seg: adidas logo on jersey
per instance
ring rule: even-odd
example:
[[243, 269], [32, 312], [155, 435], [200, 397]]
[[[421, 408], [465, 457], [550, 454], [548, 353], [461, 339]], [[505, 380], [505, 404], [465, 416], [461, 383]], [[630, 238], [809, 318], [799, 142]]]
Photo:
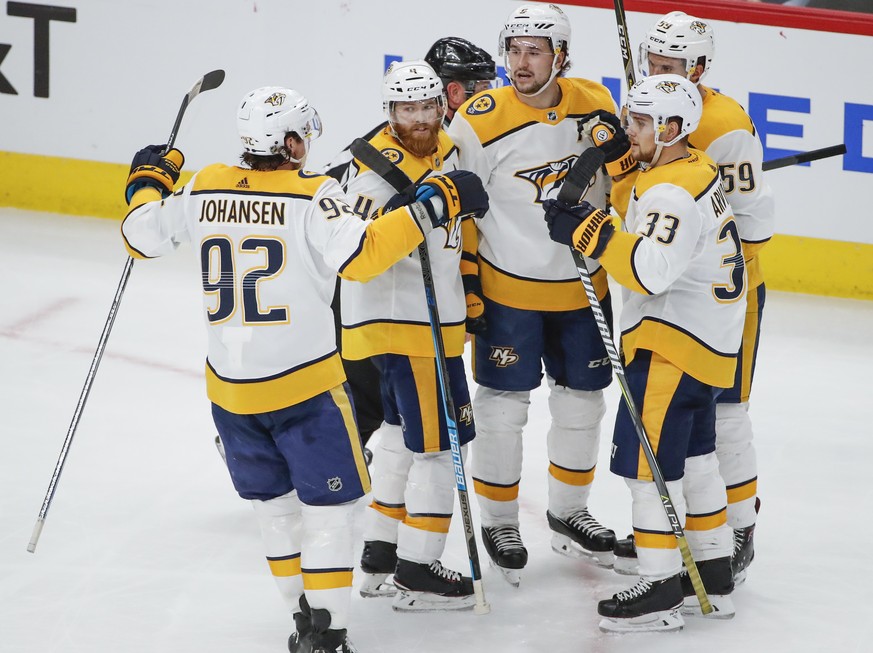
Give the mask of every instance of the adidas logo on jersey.
[[239, 181], [236, 185], [236, 188], [240, 188], [249, 189], [250, 187], [248, 182], [247, 177], [245, 177]]

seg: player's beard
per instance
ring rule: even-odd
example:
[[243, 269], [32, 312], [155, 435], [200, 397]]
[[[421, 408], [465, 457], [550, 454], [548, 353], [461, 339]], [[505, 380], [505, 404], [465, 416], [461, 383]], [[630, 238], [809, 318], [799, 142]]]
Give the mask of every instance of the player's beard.
[[[396, 123], [393, 126], [398, 139], [409, 152], [415, 156], [420, 158], [432, 156], [436, 151], [439, 141], [439, 133], [441, 126], [441, 121], [436, 121], [430, 124], [422, 123], [417, 123], [411, 126], [406, 126]], [[426, 131], [421, 129], [426, 127]]]

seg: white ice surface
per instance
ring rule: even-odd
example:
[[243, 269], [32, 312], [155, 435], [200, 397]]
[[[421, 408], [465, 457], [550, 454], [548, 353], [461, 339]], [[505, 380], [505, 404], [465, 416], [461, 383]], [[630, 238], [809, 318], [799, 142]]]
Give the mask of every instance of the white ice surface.
[[[35, 554], [25, 552], [126, 260], [116, 221], [58, 216], [0, 208], [0, 549], [0, 650], [4, 653], [216, 653], [283, 652], [292, 624], [265, 564], [253, 511], [235, 492], [213, 445], [214, 433], [202, 376], [206, 339], [200, 319], [198, 273], [190, 250], [162, 260], [136, 263]], [[688, 619], [681, 634], [605, 635], [597, 629], [596, 602], [629, 585], [633, 580], [552, 553], [546, 519], [546, 394], [534, 392], [528, 425], [521, 502], [522, 532], [531, 557], [518, 590], [509, 586], [486, 563], [484, 577], [492, 614], [396, 614], [385, 600], [353, 598], [350, 635], [361, 653], [527, 651], [572, 652], [873, 651], [873, 565], [870, 557], [873, 382], [873, 303], [771, 292], [768, 298], [752, 408], [759, 459], [759, 492], [763, 501], [749, 581], [735, 592], [736, 619], [720, 622]], [[608, 473], [608, 442], [620, 392], [613, 382], [591, 505], [594, 514], [623, 537], [630, 528], [629, 494], [623, 482]], [[460, 518], [456, 516], [443, 562], [456, 569], [467, 570]], [[808, 261], [827, 275], [826, 261]]]

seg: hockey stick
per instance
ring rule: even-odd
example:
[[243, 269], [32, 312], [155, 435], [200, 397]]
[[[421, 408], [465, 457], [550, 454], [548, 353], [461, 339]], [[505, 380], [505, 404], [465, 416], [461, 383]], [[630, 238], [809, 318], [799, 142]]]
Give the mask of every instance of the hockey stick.
[[847, 149], [845, 143], [797, 154], [770, 160], [763, 163], [762, 170], [767, 171], [795, 165], [821, 159], [842, 155], [846, 153]]
[[[127, 258], [111, 307], [81, 392], [45, 497], [27, 547], [28, 552], [34, 553], [63, 468], [82, 413], [114, 323], [121, 300], [127, 285], [134, 261], [132, 257]], [[184, 97], [168, 140], [165, 152], [172, 148], [175, 142], [178, 130], [188, 105], [199, 93], [218, 88], [224, 80], [225, 72], [219, 69], [208, 73], [198, 80]]]
[[[434, 346], [441, 395], [443, 403], [455, 472], [455, 478], [463, 522], [476, 603], [473, 610], [477, 614], [485, 614], [491, 611], [486, 600], [467, 489], [465, 469], [459, 441], [455, 409], [447, 368], [445, 348], [442, 335], [435, 288], [426, 241], [422, 241], [418, 249], [421, 264], [428, 314]], [[371, 169], [398, 192], [410, 192], [414, 187], [413, 181], [366, 140], [357, 138], [349, 148], [355, 158]]]
[[619, 41], [624, 68], [626, 81], [628, 90], [636, 83], [634, 66], [632, 54], [630, 49], [628, 31], [625, 12], [622, 0], [614, 0], [614, 8]]
[[[576, 266], [614, 372], [618, 380], [622, 394], [635, 428], [640, 443], [671, 527], [703, 613], [708, 615], [712, 610], [699, 571], [694, 561], [683, 529], [669, 494], [667, 486], [627, 383], [623, 366], [593, 284], [584, 257], [571, 247]], [[592, 146], [582, 153], [564, 179], [557, 200], [570, 205], [577, 205], [589, 186], [590, 181], [604, 161], [604, 153]]]

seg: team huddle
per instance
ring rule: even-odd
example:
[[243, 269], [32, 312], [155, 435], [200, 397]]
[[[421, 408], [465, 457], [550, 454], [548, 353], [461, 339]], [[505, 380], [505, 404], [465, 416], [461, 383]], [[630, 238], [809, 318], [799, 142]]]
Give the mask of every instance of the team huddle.
[[[364, 597], [387, 597], [396, 611], [466, 610], [482, 603], [479, 580], [441, 565], [465, 460], [479, 506], [480, 540], [491, 563], [520, 591], [528, 554], [519, 525], [523, 432], [533, 389], [548, 383], [548, 523], [555, 552], [640, 578], [633, 586], [599, 602], [600, 629], [612, 632], [678, 630], [687, 616], [730, 618], [736, 612], [731, 594], [752, 561], [757, 502], [757, 472], [748, 407], [766, 293], [757, 253], [773, 234], [774, 206], [762, 173], [762, 147], [751, 120], [737, 102], [699, 83], [712, 65], [714, 42], [711, 25], [680, 12], [668, 13], [651, 28], [639, 48], [640, 81], [631, 87], [621, 110], [601, 83], [569, 76], [571, 29], [568, 17], [555, 5], [529, 4], [512, 11], [500, 33], [499, 48], [511, 85], [495, 88], [496, 64], [486, 51], [457, 36], [438, 40], [422, 60], [393, 63], [384, 76], [382, 94], [387, 121], [366, 138], [392, 165], [374, 165], [349, 153], [330, 176], [305, 169], [311, 144], [323, 131], [319, 115], [300, 92], [280, 86], [259, 88], [245, 95], [237, 113], [242, 165], [208, 165], [175, 190], [184, 156], [152, 145], [135, 155], [125, 193], [130, 207], [121, 230], [131, 257], [165, 256], [187, 241], [200, 263], [208, 338], [207, 392], [234, 488], [255, 507], [270, 570], [296, 624], [287, 644], [292, 653], [355, 651], [347, 632], [356, 555], [352, 524], [355, 503], [367, 494], [358, 590]], [[633, 532], [623, 540], [587, 510], [606, 411], [616, 410], [610, 467], [630, 488]], [[607, 406], [602, 393], [614, 377], [601, 326], [613, 321], [607, 273], [622, 287], [620, 380], [629, 389], [621, 406]], [[561, 191], [570, 169], [592, 148], [603, 162], [572, 201]], [[370, 454], [361, 410], [372, 387], [378, 387], [377, 438]], [[680, 538], [665, 509], [658, 480], [665, 486], [685, 533]], [[471, 396], [463, 354], [469, 339], [475, 392]], [[360, 360], [372, 363], [366, 379], [352, 371]], [[579, 277], [591, 277], [588, 295]]]

